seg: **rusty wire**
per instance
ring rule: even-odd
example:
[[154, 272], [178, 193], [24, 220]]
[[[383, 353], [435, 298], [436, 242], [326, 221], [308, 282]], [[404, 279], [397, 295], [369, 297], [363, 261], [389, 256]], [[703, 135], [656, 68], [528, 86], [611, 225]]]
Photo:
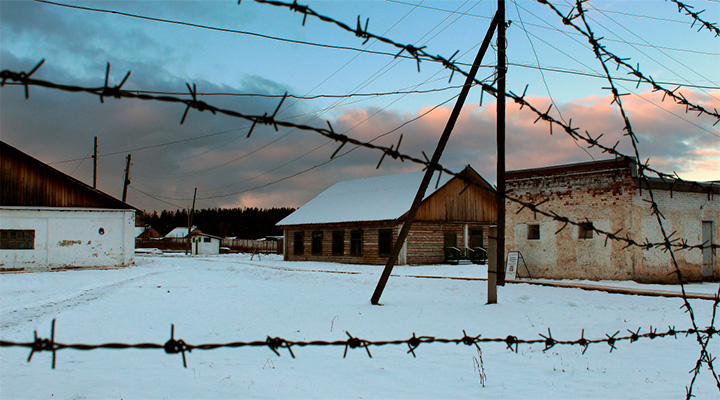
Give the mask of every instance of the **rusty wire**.
[[686, 15], [690, 16], [694, 19], [691, 25], [691, 28], [695, 26], [696, 23], [700, 25], [698, 32], [702, 30], [702, 29], [706, 29], [712, 33], [714, 33], [716, 37], [720, 36], [720, 30], [716, 23], [712, 23], [704, 20], [700, 18], [700, 14], [706, 10], [702, 10], [698, 12], [693, 11], [694, 7], [685, 4], [677, 0], [669, 0], [678, 6], [678, 12], [685, 11]]
[[343, 358], [347, 356], [348, 350], [364, 349], [369, 357], [373, 358], [369, 348], [391, 345], [407, 345], [407, 353], [416, 358], [416, 351], [421, 344], [460, 344], [479, 347], [479, 343], [504, 343], [507, 349], [517, 352], [519, 345], [544, 345], [543, 352], [557, 346], [580, 346], [584, 355], [590, 345], [607, 344], [610, 352], [617, 349], [616, 344], [623, 342], [633, 343], [643, 339], [651, 339], [670, 337], [677, 338], [679, 334], [687, 336], [695, 334], [709, 338], [720, 333], [713, 325], [703, 329], [691, 328], [681, 330], [668, 326], [667, 330], [660, 331], [652, 326], [645, 332], [641, 333], [642, 327], [621, 336], [620, 331], [610, 334], [605, 334], [604, 338], [589, 339], [584, 337], [584, 328], [579, 338], [562, 340], [553, 337], [549, 327], [546, 333], [539, 333], [540, 338], [526, 339], [511, 335], [505, 337], [485, 338], [479, 334], [474, 336], [468, 335], [463, 329], [463, 336], [454, 338], [442, 338], [431, 336], [417, 336], [414, 332], [411, 338], [404, 339], [382, 340], [369, 340], [356, 337], [346, 331], [347, 339], [330, 341], [321, 340], [301, 341], [290, 340], [279, 337], [267, 336], [265, 340], [241, 341], [218, 343], [192, 344], [175, 337], [175, 326], [171, 324], [170, 339], [164, 343], [145, 342], [141, 343], [126, 343], [114, 342], [97, 344], [63, 343], [55, 341], [56, 333], [56, 320], [52, 319], [50, 338], [39, 337], [36, 329], [31, 342], [21, 342], [0, 340], [0, 347], [15, 347], [30, 348], [30, 353], [26, 361], [30, 362], [35, 353], [52, 352], [52, 369], [56, 368], [57, 351], [68, 349], [86, 351], [105, 349], [119, 350], [140, 349], [163, 350], [168, 354], [182, 354], [183, 367], [187, 368], [187, 354], [195, 350], [213, 350], [223, 348], [266, 347], [278, 356], [281, 356], [279, 350], [285, 349], [295, 359], [294, 347], [344, 347]]
[[[607, 65], [607, 61], [613, 58], [607, 56], [608, 52], [596, 37], [587, 21], [583, 5], [588, 0], [576, 0], [576, 7], [563, 19], [564, 23], [573, 25], [586, 36], [607, 77], [609, 87], [603, 88], [611, 91], [613, 99], [612, 103], [616, 104], [623, 119], [625, 133], [630, 139], [637, 159], [641, 159], [637, 142], [637, 138], [624, 107], [621, 94], [617, 88]], [[684, 285], [684, 279], [675, 255], [675, 251], [671, 245], [671, 238], [672, 234], [668, 234], [663, 222], [664, 218], [655, 199], [654, 192], [651, 185], [647, 185], [648, 200], [644, 200], [650, 204], [651, 213], [655, 218], [665, 243], [664, 249], [669, 255], [682, 292], [683, 306], [688, 314], [694, 329], [698, 327], [692, 307], [687, 297]], [[686, 398], [691, 399], [693, 386], [703, 363], [707, 364], [720, 390], [720, 379], [715, 372], [712, 356], [708, 350], [709, 339], [700, 335], [695, 336], [701, 348], [700, 355], [694, 369], [691, 384], [687, 387]], [[584, 31], [571, 22], [575, 19], [580, 19], [584, 26]], [[647, 177], [643, 171], [639, 171], [639, 179], [647, 182]], [[714, 308], [711, 324], [714, 324], [716, 311]]]
[[[197, 87], [188, 85], [190, 99], [164, 95], [151, 95], [133, 90], [123, 90], [120, 84], [112, 87], [87, 87], [68, 85], [32, 78], [32, 76], [45, 61], [41, 60], [29, 73], [6, 70], [0, 71], [0, 88], [8, 81], [19, 83], [24, 86], [26, 95], [29, 93], [29, 85], [77, 93], [86, 93], [102, 97], [126, 98], [182, 104], [186, 107], [181, 122], [187, 118], [189, 108], [248, 120], [255, 125], [259, 124], [275, 127], [293, 128], [309, 132], [313, 132], [340, 143], [339, 149], [348, 144], [382, 152], [378, 168], [386, 157], [402, 161], [408, 161], [457, 177], [466, 183], [494, 193], [493, 189], [480, 185], [440, 164], [433, 164], [423, 152], [423, 158], [400, 152], [400, 140], [397, 145], [385, 146], [363, 141], [334, 131], [332, 126], [328, 120], [326, 129], [276, 119], [276, 112], [272, 115], [249, 115], [234, 110], [218, 108], [192, 96]], [[592, 231], [609, 239], [624, 243], [626, 247], [634, 246], [644, 250], [659, 249], [667, 249], [667, 241], [651, 242], [647, 239], [639, 241], [620, 231], [612, 232], [592, 226]], [[540, 209], [542, 203], [534, 204], [514, 197], [506, 193], [502, 196], [507, 200], [521, 205], [520, 211], [527, 209], [562, 223], [559, 232], [569, 225], [579, 226], [588, 221], [576, 221], [550, 210]], [[699, 250], [709, 245], [705, 243], [690, 244], [684, 238], [674, 238], [669, 241], [672, 248], [678, 250]], [[711, 185], [703, 186], [695, 182], [699, 189], [707, 190], [708, 197], [720, 194], [720, 186]], [[547, 119], [555, 123], [564, 124], [546, 114], [537, 119]], [[632, 163], [636, 163], [635, 159], [616, 151], [615, 155], [626, 158]], [[517, 99], [529, 107], [534, 107], [523, 100], [524, 94]], [[720, 249], [720, 244], [709, 244], [712, 249]], [[566, 130], [575, 133], [577, 129], [566, 126]], [[593, 140], [595, 146], [603, 147], [597, 140]], [[646, 163], [643, 170], [653, 171]], [[481, 83], [481, 85], [495, 89], [491, 86]], [[110, 69], [106, 68], [106, 78]], [[685, 182], [677, 178], [676, 182]]]

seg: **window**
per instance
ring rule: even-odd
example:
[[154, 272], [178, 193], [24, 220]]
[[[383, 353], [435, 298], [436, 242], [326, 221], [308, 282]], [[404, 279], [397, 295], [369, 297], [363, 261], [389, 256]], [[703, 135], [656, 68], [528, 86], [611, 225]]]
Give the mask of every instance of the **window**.
[[322, 251], [323, 233], [322, 231], [313, 231], [312, 234], [312, 238], [311, 251], [313, 255], [322, 255]]
[[580, 223], [578, 227], [578, 238], [581, 239], [592, 239], [593, 237], [593, 224], [590, 222], [586, 222], [584, 223]]
[[539, 240], [540, 238], [540, 228], [539, 224], [528, 224], [527, 227], [528, 228], [527, 233], [527, 239], [530, 240]]
[[387, 257], [391, 254], [393, 245], [392, 240], [393, 242], [392, 233], [392, 229], [380, 229], [378, 232], [378, 255], [382, 257]]
[[0, 249], [27, 250], [34, 249], [35, 230], [0, 230]]
[[344, 237], [345, 231], [333, 231], [332, 236], [332, 254], [341, 256], [344, 255]]
[[482, 228], [472, 228], [474, 229], [470, 229], [469, 246], [471, 248], [483, 247], [483, 232]]
[[457, 247], [457, 234], [455, 233], [445, 233], [444, 236], [444, 246], [445, 248], [452, 247]]
[[294, 255], [302, 255], [304, 252], [304, 232], [300, 231], [296, 232], [294, 232], [294, 234], [293, 251]]
[[211, 242], [211, 238], [209, 237], [205, 237], [203, 241], [206, 243], [210, 243]]
[[362, 256], [363, 238], [363, 230], [352, 230], [350, 233], [351, 238], [350, 239], [350, 254], [354, 256]]

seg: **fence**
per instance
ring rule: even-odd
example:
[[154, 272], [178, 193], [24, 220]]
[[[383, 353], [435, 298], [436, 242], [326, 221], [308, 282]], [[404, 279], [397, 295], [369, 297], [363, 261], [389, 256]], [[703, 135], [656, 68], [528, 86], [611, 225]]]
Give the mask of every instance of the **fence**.
[[[599, 149], [613, 156], [632, 158], [638, 173], [638, 179], [645, 185], [649, 198], [645, 199], [655, 218], [661, 237], [653, 242], [647, 238], [638, 238], [590, 225], [588, 220], [575, 220], [543, 206], [544, 202], [534, 203], [523, 201], [507, 193], [499, 193], [501, 198], [562, 224], [556, 234], [569, 225], [590, 230], [601, 237], [646, 251], [656, 249], [667, 253], [683, 292], [683, 307], [689, 316], [690, 328], [679, 331], [671, 327], [662, 332], [652, 329], [642, 335], [639, 330], [624, 336], [617, 336], [619, 332], [600, 339], [592, 339], [556, 340], [549, 332], [540, 339], [520, 339], [510, 336], [503, 338], [482, 338], [465, 334], [461, 338], [445, 339], [423, 336], [403, 340], [369, 341], [354, 337], [348, 333], [348, 339], [334, 342], [295, 342], [273, 337], [258, 341], [192, 345], [174, 337], [174, 329], [171, 329], [171, 338], [165, 343], [148, 343], [134, 344], [108, 343], [99, 345], [63, 344], [54, 341], [54, 325], [49, 339], [39, 338], [36, 332], [34, 341], [25, 343], [0, 341], [0, 347], [20, 346], [31, 348], [29, 360], [36, 351], [52, 351], [54, 360], [57, 351], [63, 349], [91, 350], [97, 348], [157, 348], [171, 354], [181, 353], [185, 364], [185, 353], [194, 350], [208, 350], [225, 347], [266, 346], [279, 355], [278, 349], [286, 349], [293, 357], [292, 346], [341, 346], [347, 349], [363, 348], [371, 356], [369, 346], [406, 344], [412, 354], [422, 343], [448, 343], [472, 345], [482, 342], [504, 342], [510, 349], [514, 345], [528, 343], [544, 343], [546, 350], [557, 345], [578, 345], [584, 348], [593, 343], [607, 343], [613, 350], [618, 339], [632, 343], [640, 339], [651, 339], [682, 334], [694, 336], [699, 346], [699, 357], [696, 365], [690, 372], [693, 376], [687, 390], [687, 399], [691, 398], [694, 383], [703, 366], [710, 370], [720, 390], [720, 382], [709, 347], [710, 341], [718, 332], [715, 326], [719, 294], [715, 299], [712, 317], [705, 329], [701, 327], [685, 294], [684, 279], [675, 256], [676, 251], [698, 251], [704, 248], [719, 249], [720, 245], [712, 243], [691, 243], [685, 238], [679, 238], [666, 229], [662, 212], [649, 182], [648, 174], [653, 174], [668, 184], [681, 183], [691, 185], [674, 175], [651, 168], [648, 161], [644, 163], [637, 145], [638, 141], [622, 102], [623, 93], [619, 91], [610, 72], [612, 68], [623, 69], [637, 80], [638, 85], [645, 84], [685, 109], [686, 113], [693, 112], [720, 122], [720, 112], [693, 102], [676, 89], [667, 89], [621, 57], [609, 51], [594, 34], [586, 17], [582, 0], [577, 1], [570, 13], [562, 12], [546, 0], [535, 0], [552, 9], [564, 25], [571, 27], [589, 42], [608, 82], [608, 88], [624, 122], [624, 132], [632, 146], [632, 157], [619, 151], [618, 144], [604, 144], [599, 135], [585, 131], [551, 115], [552, 106], [544, 111], [532, 105], [526, 97], [527, 86], [522, 95], [500, 92], [492, 85], [473, 79], [472, 84], [481, 86], [483, 92], [495, 97], [505, 97], [534, 114], [535, 122], [548, 122], [551, 134], [554, 126], [576, 143]], [[399, 152], [402, 136], [396, 145], [382, 146], [335, 132], [328, 121], [328, 128], [318, 128], [276, 119], [282, 100], [273, 114], [249, 115], [233, 110], [222, 109], [198, 100], [196, 86], [187, 84], [189, 99], [121, 89], [127, 77], [117, 86], [108, 86], [109, 64], [104, 87], [84, 87], [67, 85], [31, 78], [43, 62], [28, 72], [1, 71], [2, 85], [11, 82], [24, 86], [26, 99], [29, 95], [29, 86], [38, 86], [60, 90], [87, 93], [99, 97], [130, 98], [179, 104], [185, 107], [180, 124], [184, 123], [191, 109], [240, 118], [252, 122], [249, 137], [257, 124], [301, 130], [318, 134], [340, 143], [331, 161], [347, 143], [382, 153], [377, 168], [388, 157], [416, 163], [428, 169], [458, 175], [436, 162], [431, 162], [423, 152], [423, 158]], [[415, 60], [419, 69], [422, 62], [439, 63], [453, 73], [468, 76], [453, 59], [432, 54], [423, 47], [400, 43], [368, 31], [368, 22], [363, 29], [359, 19], [356, 28], [297, 3], [258, 0], [258, 2], [285, 8], [303, 15], [303, 24], [309, 16], [333, 24], [365, 41], [374, 39], [399, 51], [395, 57], [407, 54]], [[689, 6], [674, 0], [679, 10], [692, 17], [694, 23], [716, 35], [720, 34], [716, 24], [705, 21]], [[258, 242], [234, 244], [225, 247], [247, 248], [250, 243], [253, 250], [258, 248]], [[707, 188], [708, 198], [716, 194], [716, 188]], [[169, 244], [169, 246], [182, 246], [182, 242]], [[470, 185], [475, 184], [458, 176]], [[160, 243], [151, 240], [143, 243]]]
[[[272, 253], [282, 254], [282, 245], [278, 245], [278, 240], [230, 239], [222, 239], [220, 244], [221, 248], [227, 248], [229, 252], [245, 252], [250, 253], [254, 252], [271, 254]], [[187, 238], [135, 238], [135, 244], [136, 248], [154, 248], [166, 251], [184, 251], [189, 249], [189, 244]]]

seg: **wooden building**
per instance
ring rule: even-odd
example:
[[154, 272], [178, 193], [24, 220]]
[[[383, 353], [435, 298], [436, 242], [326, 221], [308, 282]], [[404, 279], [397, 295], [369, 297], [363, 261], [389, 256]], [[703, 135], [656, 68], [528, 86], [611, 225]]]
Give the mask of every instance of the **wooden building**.
[[0, 142], [0, 270], [35, 270], [83, 267], [117, 267], [131, 265], [134, 253], [135, 217], [137, 209], [57, 170], [4, 142]]
[[717, 280], [720, 276], [720, 258], [709, 246], [720, 238], [720, 185], [716, 183], [686, 182], [664, 182], [656, 177], [645, 181], [638, 179], [634, 161], [627, 158], [614, 159], [506, 172], [506, 186], [511, 196], [536, 204], [542, 203], [541, 208], [582, 224], [563, 227], [563, 223], [541, 215], [512, 202], [507, 202], [506, 225], [506, 251], [520, 251], [533, 278], [609, 280], [632, 280], [649, 283], [670, 283], [676, 281], [675, 268], [668, 253], [658, 248], [647, 250], [609, 239], [594, 231], [593, 228], [631, 238], [638, 243], [660, 243], [664, 240], [651, 206], [648, 189], [652, 189], [655, 200], [663, 217], [663, 223], [668, 234], [673, 233], [673, 239], [685, 241], [689, 244], [707, 244], [703, 249], [675, 251], [675, 257], [684, 277], [691, 280]]
[[[362, 179], [337, 183], [300, 208], [277, 224], [284, 232], [284, 259], [292, 261], [329, 261], [346, 263], [379, 264], [386, 263], [425, 172], [410, 173]], [[459, 174], [475, 184], [470, 186], [462, 179], [444, 174], [438, 179], [437, 172], [420, 207], [397, 262], [399, 264], [436, 264], [446, 261], [446, 249], [458, 249], [462, 256], [469, 258], [474, 254], [481, 258], [487, 243], [488, 227], [496, 223], [497, 217], [493, 187], [468, 165]]]

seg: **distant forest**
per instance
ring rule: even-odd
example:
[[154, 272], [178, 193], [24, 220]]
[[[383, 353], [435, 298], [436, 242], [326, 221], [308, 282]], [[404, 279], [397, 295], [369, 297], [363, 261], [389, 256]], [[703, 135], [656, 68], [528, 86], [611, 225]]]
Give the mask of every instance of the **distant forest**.
[[[240, 239], [254, 239], [282, 234], [282, 230], [278, 229], [275, 224], [294, 211], [294, 208], [273, 208], [269, 209], [247, 208], [218, 209], [209, 209], [195, 210], [192, 224], [198, 227], [202, 232], [221, 237], [236, 237]], [[187, 227], [189, 219], [188, 210], [177, 210], [175, 211], [162, 211], [159, 215], [156, 211], [151, 214], [145, 213], [142, 219], [142, 225], [149, 225], [164, 236], [176, 227]]]

